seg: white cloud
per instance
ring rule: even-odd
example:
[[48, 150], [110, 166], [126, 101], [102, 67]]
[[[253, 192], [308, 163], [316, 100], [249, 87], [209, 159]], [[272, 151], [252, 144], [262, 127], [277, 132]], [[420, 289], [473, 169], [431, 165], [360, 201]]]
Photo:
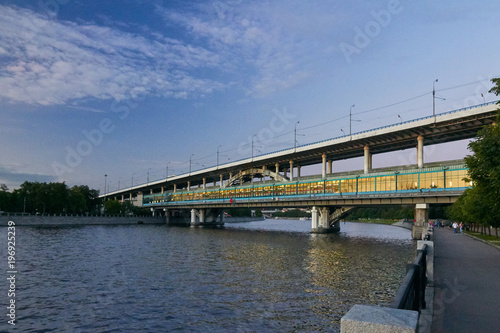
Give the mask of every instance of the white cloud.
[[157, 9], [163, 16], [167, 24], [184, 26], [194, 39], [204, 41], [208, 48], [225, 60], [226, 70], [236, 73], [240, 72], [239, 79], [246, 83], [241, 87], [246, 90], [248, 95], [263, 96], [287, 89], [299, 84], [320, 70], [321, 65], [315, 61], [330, 48], [332, 41], [327, 39], [332, 36], [324, 31], [335, 32], [334, 27], [339, 24], [334, 20], [335, 16], [324, 10], [319, 3], [310, 5], [297, 1], [290, 1], [285, 4], [250, 2], [227, 3], [223, 6], [203, 5], [190, 13], [179, 13], [160, 8]]
[[220, 59], [217, 54], [204, 48], [184, 44], [179, 41], [163, 37], [158, 34], [141, 36], [91, 24], [80, 25], [70, 22], [49, 20], [29, 10], [0, 5], [0, 94], [0, 98], [13, 102], [47, 105], [58, 105], [85, 98], [106, 99], [115, 98], [119, 100], [133, 95], [135, 91], [157, 96], [170, 97], [198, 96], [223, 88], [223, 84], [207, 78], [197, 77], [197, 70], [219, 66]]

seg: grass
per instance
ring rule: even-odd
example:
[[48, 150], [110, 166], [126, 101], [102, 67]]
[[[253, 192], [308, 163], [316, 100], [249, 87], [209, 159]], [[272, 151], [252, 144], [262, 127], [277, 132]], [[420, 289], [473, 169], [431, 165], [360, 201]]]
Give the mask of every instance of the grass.
[[491, 236], [488, 234], [481, 234], [480, 232], [470, 231], [464, 231], [468, 234], [481, 239], [495, 245], [500, 245], [500, 237], [496, 237], [494, 233], [493, 232]]

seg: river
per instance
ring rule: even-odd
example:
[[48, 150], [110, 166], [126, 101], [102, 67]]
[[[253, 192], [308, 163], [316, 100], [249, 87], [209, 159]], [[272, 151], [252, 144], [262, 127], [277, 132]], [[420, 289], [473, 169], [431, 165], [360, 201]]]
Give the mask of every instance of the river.
[[[23, 332], [310, 332], [338, 332], [341, 317], [355, 304], [370, 304], [389, 305], [405, 274], [405, 265], [415, 257], [415, 245], [408, 230], [391, 226], [343, 222], [339, 234], [318, 235], [310, 234], [310, 221], [288, 220], [267, 220], [257, 222], [228, 224], [221, 229], [186, 228], [155, 225], [53, 227], [16, 227], [16, 266], [15, 297], [16, 331]], [[8, 329], [8, 307], [7, 228], [0, 228], [0, 251], [4, 277], [0, 277], [0, 299], [3, 310], [0, 331]]]

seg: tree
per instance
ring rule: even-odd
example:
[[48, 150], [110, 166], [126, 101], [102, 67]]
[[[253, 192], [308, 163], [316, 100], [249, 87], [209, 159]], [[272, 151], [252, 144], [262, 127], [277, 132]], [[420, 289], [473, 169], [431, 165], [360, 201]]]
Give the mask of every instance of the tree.
[[49, 183], [29, 182], [25, 181], [20, 187], [11, 193], [7, 192], [9, 188], [0, 185], [0, 208], [5, 211], [14, 212], [24, 212], [34, 214], [48, 214], [75, 213], [79, 214], [88, 212], [93, 214], [98, 213], [100, 204], [99, 194], [97, 190], [90, 189], [85, 185], [75, 186], [69, 189], [65, 183]]
[[[495, 122], [496, 123], [486, 126], [480, 130], [474, 140], [470, 142], [468, 148], [474, 153], [465, 158], [465, 162], [468, 168], [469, 181], [473, 182], [472, 189], [465, 191], [461, 198], [459, 198], [450, 211], [454, 217], [461, 217], [461, 220], [473, 223], [479, 223], [485, 226], [492, 226], [498, 228], [500, 224], [500, 188], [500, 109]], [[490, 91], [500, 96], [500, 77], [492, 80], [495, 85]]]
[[68, 201], [69, 207], [69, 212], [79, 214], [83, 213], [87, 211], [87, 199], [85, 191], [85, 187], [79, 186], [73, 186], [69, 191]]
[[110, 215], [119, 215], [123, 213], [122, 210], [122, 205], [120, 201], [116, 200], [108, 200], [104, 202], [104, 204], [105, 214]]

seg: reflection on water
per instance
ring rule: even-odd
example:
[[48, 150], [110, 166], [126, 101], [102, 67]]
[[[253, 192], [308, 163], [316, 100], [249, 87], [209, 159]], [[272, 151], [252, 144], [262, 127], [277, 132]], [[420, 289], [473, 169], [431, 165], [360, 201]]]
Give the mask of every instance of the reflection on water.
[[[414, 258], [414, 245], [407, 230], [388, 226], [342, 223], [340, 234], [309, 235], [310, 221], [282, 221], [269, 220], [228, 226], [221, 230], [174, 228], [163, 226], [94, 226], [71, 228], [17, 228], [19, 270], [18, 326], [28, 332], [56, 331], [61, 332], [160, 332], [177, 330], [195, 332], [218, 331], [226, 332], [269, 331], [338, 331], [340, 318], [356, 303], [384, 305], [390, 303], [405, 273], [405, 264]], [[0, 230], [0, 254], [6, 259], [6, 227]], [[6, 282], [1, 279], [0, 290], [7, 290]]]

